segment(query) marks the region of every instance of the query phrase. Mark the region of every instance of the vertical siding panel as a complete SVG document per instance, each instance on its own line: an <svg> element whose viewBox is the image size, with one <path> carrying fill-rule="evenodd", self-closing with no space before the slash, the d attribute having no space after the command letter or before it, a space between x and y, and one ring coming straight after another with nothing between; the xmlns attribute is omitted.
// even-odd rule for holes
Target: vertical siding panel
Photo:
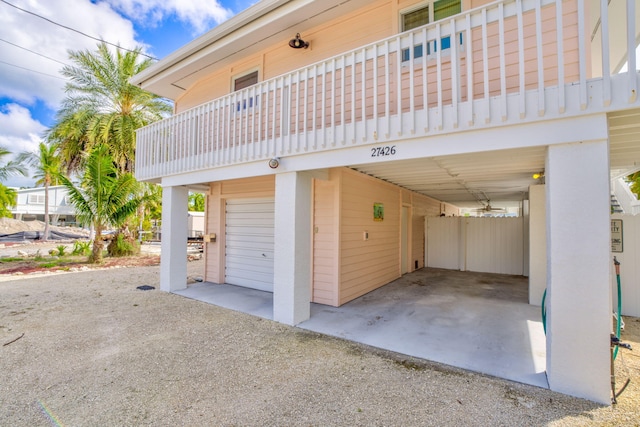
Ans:
<svg viewBox="0 0 640 427"><path fill-rule="evenodd" d="M205 210L206 220L205 230L207 234L216 233L217 237L216 242L206 243L204 247L205 262L205 269L204 280L208 282L217 283L223 282L223 279L220 261L220 246L224 247L224 237L221 228L222 224L221 217L224 213L224 209L221 209L220 188L220 183L213 183L206 198L207 205Z"/></svg>
<svg viewBox="0 0 640 427"><path fill-rule="evenodd" d="M467 256L467 269L471 271L523 275L523 239L522 218L467 218L467 246L466 250Z"/></svg>
<svg viewBox="0 0 640 427"><path fill-rule="evenodd" d="M427 267L440 268L456 270L460 269L459 261L460 247L460 221L465 219L460 217L427 217Z"/></svg>
<svg viewBox="0 0 640 427"><path fill-rule="evenodd" d="M336 199L337 185L333 182L314 180L314 201L313 273L312 302L336 306L338 305L338 240L339 240Z"/></svg>

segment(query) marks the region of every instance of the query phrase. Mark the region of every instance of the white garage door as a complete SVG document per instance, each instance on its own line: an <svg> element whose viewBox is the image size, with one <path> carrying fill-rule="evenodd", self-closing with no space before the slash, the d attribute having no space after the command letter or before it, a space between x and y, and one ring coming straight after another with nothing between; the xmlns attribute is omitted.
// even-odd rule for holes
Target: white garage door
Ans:
<svg viewBox="0 0 640 427"><path fill-rule="evenodd" d="M273 198L259 198L254 199L240 199L226 200L226 240L225 253L226 257L225 270L225 282L231 284L260 290L273 292L274 219L275 205Z"/></svg>

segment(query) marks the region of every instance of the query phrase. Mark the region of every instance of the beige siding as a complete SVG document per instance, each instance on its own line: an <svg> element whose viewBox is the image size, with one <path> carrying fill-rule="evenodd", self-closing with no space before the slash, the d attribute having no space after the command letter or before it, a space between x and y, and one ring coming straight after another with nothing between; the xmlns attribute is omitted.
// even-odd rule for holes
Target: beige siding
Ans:
<svg viewBox="0 0 640 427"><path fill-rule="evenodd" d="M211 189L207 198L206 221L208 234L215 233L217 237L215 242L207 243L205 247L205 280L214 283L224 283L225 261L224 257L225 239L225 199L260 197L273 197L275 193L275 176L268 176L233 180L214 183L210 184Z"/></svg>
<svg viewBox="0 0 640 427"><path fill-rule="evenodd" d="M292 135L323 127L330 127L398 113L451 104L455 93L458 101L468 101L468 51L473 51L472 77L474 97L506 95L520 91L519 67L520 57L516 16L504 19L506 45L503 58L498 45L498 22L490 23L486 29L489 40L486 65L482 51L481 28L474 29L470 38L465 32L456 34L451 42L457 45L458 56L457 67L453 70L452 49L444 50L439 63L431 56L397 67L398 55L394 53L365 61L366 81L362 82L362 63L336 71L322 67L323 77L318 78L302 71L303 83L294 81L286 91L270 89L256 97L248 90L223 105L214 105L212 116L204 120L222 120L223 126L205 129L204 138L209 141L221 139L227 147L282 136L284 124ZM288 46L288 35L280 42L256 54L242 59L222 70L217 70L191 87L176 103L176 111L180 112L225 95L231 91L233 78L258 69L260 81L265 80L398 33L399 11L420 3L416 1L402 1L378 0L353 13L306 31L302 38L311 42L311 48L294 52ZM563 3L563 27L564 83L578 80L578 45L577 0L568 0ZM542 7L544 85L558 84L555 5ZM535 12L531 11L523 15L524 88L530 90L538 87L537 39L535 33ZM284 96L292 101L286 117L282 117L281 101ZM489 1L465 2L464 8L481 6ZM501 87L501 66L506 69L505 88ZM453 88L452 72L458 74L458 86ZM425 92L423 78L425 73L427 83ZM211 151L212 147L203 147L204 152ZM374 81L374 67L378 72ZM410 75L416 80L410 84ZM252 108L255 102L261 108Z"/></svg>
<svg viewBox="0 0 640 427"><path fill-rule="evenodd" d="M216 241L204 244L205 268L204 280L209 282L220 283L224 281L224 264L220 265L220 261L224 251L221 252L220 247L224 248L224 235L222 227L224 223L224 209L221 205L222 201L220 195L220 191L221 187L220 183L214 183L210 185L210 191L206 198L207 204L205 211L206 219L206 234L216 233Z"/></svg>
<svg viewBox="0 0 640 427"><path fill-rule="evenodd" d="M328 180L314 180L313 210L312 301L323 304L338 306L386 284L400 276L400 251L401 209L403 205L409 207L409 271L415 270L416 260L420 269L424 266L425 248L424 218L439 216L442 210L457 215L457 208L354 171L340 168L331 170ZM273 197L275 193L275 176L266 176L213 183L207 198L206 233L216 233L217 241L206 244L205 280L215 283L224 283L224 252L225 242L224 229L225 199L256 197ZM373 203L384 203L384 221L378 222L373 220ZM369 237L367 241L363 238L366 231Z"/></svg>
<svg viewBox="0 0 640 427"><path fill-rule="evenodd" d="M400 276L401 214L402 205L409 208L408 265L410 271L424 267L425 251L425 239L424 220L426 216L438 216L447 209L450 214L458 214L457 208L436 200L354 171L340 168L331 170L329 180L314 182L313 302L338 306L386 284ZM384 221L378 222L373 220L373 203L384 203ZM368 232L368 240L364 239Z"/></svg>
<svg viewBox="0 0 640 427"><path fill-rule="evenodd" d="M293 52L287 42L296 33L284 34L281 42L255 55L237 62L223 70L218 70L188 89L184 95L176 101L176 112L180 112L225 95L231 91L231 79L240 73L258 68L260 81L269 79L304 66L392 35L397 27L397 19L391 20L390 16L395 15L395 2L387 0L378 0L356 12L345 15L334 21L325 23L302 34L304 39L310 41L311 45L309 49Z"/></svg>
<svg viewBox="0 0 640 427"><path fill-rule="evenodd" d="M338 279L339 271L338 266L339 252L338 237L339 233L338 222L338 203L337 182L315 180L314 185L313 234L313 271L312 302L336 306L338 305Z"/></svg>
<svg viewBox="0 0 640 427"><path fill-rule="evenodd" d="M239 179L221 182L222 189L221 194L226 198L268 197L272 197L275 196L275 175L270 175L268 176Z"/></svg>
<svg viewBox="0 0 640 427"><path fill-rule="evenodd" d="M343 170L341 184L341 226L340 293L339 302L342 304L381 286L399 277L400 273L399 256L400 237L399 233L400 217L400 191L383 182L349 170ZM384 220L379 222L373 220L373 203L384 203ZM364 232L368 232L368 240L364 239Z"/></svg>

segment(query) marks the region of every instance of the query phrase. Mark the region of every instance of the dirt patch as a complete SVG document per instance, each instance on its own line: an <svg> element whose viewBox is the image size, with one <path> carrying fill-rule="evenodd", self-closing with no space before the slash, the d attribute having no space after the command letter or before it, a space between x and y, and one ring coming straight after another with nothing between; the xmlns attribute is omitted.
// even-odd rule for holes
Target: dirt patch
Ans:
<svg viewBox="0 0 640 427"><path fill-rule="evenodd" d="M134 256L115 258L105 258L103 262L99 264L89 263L86 257L74 257L67 260L59 261L45 259L38 261L33 259L15 260L0 263L0 275L30 274L37 273L64 271L80 271L88 269L122 267L138 267L159 265L160 261L160 256L156 255L142 255L138 256ZM47 266L55 261L56 265Z"/></svg>
<svg viewBox="0 0 640 427"><path fill-rule="evenodd" d="M0 285L0 425L23 426L56 425L245 425L249 426L426 425L450 426L469 425L567 426L586 425L638 425L640 391L640 319L625 317L624 341L632 344L634 351L621 350L615 365L618 387L631 377L631 382L615 406L604 406L545 390L408 357L279 324L157 290L160 276L159 266L88 271L63 275L13 277ZM187 263L187 275L202 274L204 260ZM141 285L156 286L156 290L139 291Z"/></svg>

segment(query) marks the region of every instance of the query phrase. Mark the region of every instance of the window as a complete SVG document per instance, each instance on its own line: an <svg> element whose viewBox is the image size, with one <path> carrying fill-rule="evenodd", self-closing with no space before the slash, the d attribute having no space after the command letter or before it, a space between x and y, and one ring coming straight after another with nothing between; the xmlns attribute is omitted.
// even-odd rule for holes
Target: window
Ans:
<svg viewBox="0 0 640 427"><path fill-rule="evenodd" d="M234 92L242 90L254 85L258 83L258 71L256 70L247 74L234 78L233 83L233 90ZM256 95L254 100L254 97L249 97L237 102L235 110L238 112L252 108L258 101L258 96Z"/></svg>
<svg viewBox="0 0 640 427"><path fill-rule="evenodd" d="M28 204L44 204L45 202L45 197L42 193L42 195L34 194L29 194L28 197Z"/></svg>
<svg viewBox="0 0 640 427"><path fill-rule="evenodd" d="M461 0L436 0L438 1L429 0L426 5L409 11L401 15L401 27L402 31L408 31L423 25L433 22L461 13ZM414 46L413 58L420 58L425 54L424 48L421 44ZM449 36L441 38L440 49L445 50L451 48L451 41ZM434 41L427 44L426 51L427 56L437 51L438 47ZM408 61L411 57L409 48L402 51L402 61ZM462 35L460 35L460 42L462 45Z"/></svg>
<svg viewBox="0 0 640 427"><path fill-rule="evenodd" d="M238 91L258 83L258 70L234 79L233 88L234 91Z"/></svg>

